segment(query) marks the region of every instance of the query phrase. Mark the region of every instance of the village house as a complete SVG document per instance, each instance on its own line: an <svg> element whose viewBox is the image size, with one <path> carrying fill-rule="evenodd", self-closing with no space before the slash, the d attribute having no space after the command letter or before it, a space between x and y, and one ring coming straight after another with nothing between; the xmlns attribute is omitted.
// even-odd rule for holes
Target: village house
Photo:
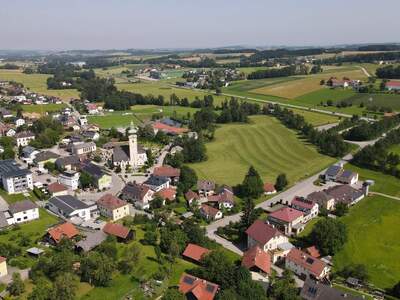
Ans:
<svg viewBox="0 0 400 300"><path fill-rule="evenodd" d="M61 224L50 229L48 231L45 237L45 240L51 244L56 245L63 239L67 239L69 240L73 239L79 235L79 232L76 227L72 224L68 222Z"/></svg>
<svg viewBox="0 0 400 300"><path fill-rule="evenodd" d="M223 216L222 212L220 210L206 204L202 204L200 207L199 211L202 216L206 219L210 221L214 221L222 218Z"/></svg>
<svg viewBox="0 0 400 300"><path fill-rule="evenodd" d="M264 251L270 253L272 257L272 261L275 263L278 259L284 258L293 246L289 242L289 238L277 229L261 220L257 220L246 230L247 238L247 245L248 249L258 246Z"/></svg>
<svg viewBox="0 0 400 300"><path fill-rule="evenodd" d="M296 197L292 200L291 205L291 207L304 213L304 222L307 222L312 219L318 216L319 210L319 205L316 203L302 197Z"/></svg>
<svg viewBox="0 0 400 300"><path fill-rule="evenodd" d="M17 127L17 128L21 126L25 125L25 120L22 118L16 118L14 121L15 127Z"/></svg>
<svg viewBox="0 0 400 300"><path fill-rule="evenodd" d="M335 205L338 203L343 203L347 205L347 206L351 206L357 203L362 199L363 199L365 195L365 191L359 190L354 188L349 185L339 185L337 186L331 187L323 191L329 195L329 196L333 197L335 201Z"/></svg>
<svg viewBox="0 0 400 300"><path fill-rule="evenodd" d="M2 186L5 191L9 194L21 193L26 192L33 189L33 183L32 172L27 169L23 169L17 164L15 160L9 159L5 160L0 160L0 177Z"/></svg>
<svg viewBox="0 0 400 300"><path fill-rule="evenodd" d="M335 181L339 175L343 172L343 168L342 164L337 164L339 165L333 165L328 168L324 174L324 180L327 181Z"/></svg>
<svg viewBox="0 0 400 300"><path fill-rule="evenodd" d="M48 192L49 192L50 196L60 196L67 195L68 193L68 188L64 185L57 182L56 182L49 184L47 188Z"/></svg>
<svg viewBox="0 0 400 300"><path fill-rule="evenodd" d="M263 187L264 190L264 194L268 195L275 194L277 192L275 188L274 184L267 182L266 182Z"/></svg>
<svg viewBox="0 0 400 300"><path fill-rule="evenodd" d="M38 166L39 170L43 170L44 169L44 165L48 162L55 163L56 159L60 157L60 155L50 151L41 151L43 152L38 153L34 159L33 162Z"/></svg>
<svg viewBox="0 0 400 300"><path fill-rule="evenodd" d="M98 246L103 242L106 240L107 236L103 231L99 230L100 231L89 232L91 231L86 231L84 234L85 236L75 244L75 248L77 252L88 252L92 250Z"/></svg>
<svg viewBox="0 0 400 300"><path fill-rule="evenodd" d="M157 121L152 124L153 129L155 134L157 134L158 131L164 132L166 134L174 136L178 136L183 135L183 134L188 132L189 130L186 128L184 128L176 127L164 124L158 121Z"/></svg>
<svg viewBox="0 0 400 300"><path fill-rule="evenodd" d="M324 262L318 259L313 257L302 251L296 248L292 248L286 257L285 262L285 268L292 271L301 278L305 279L308 277L310 277L317 280L321 280L329 275L330 269Z"/></svg>
<svg viewBox="0 0 400 300"><path fill-rule="evenodd" d="M98 208L95 204L90 205L86 203L79 200L73 196L69 195L65 195L61 196L55 196L49 199L46 205L47 208L52 212L63 218L68 219L74 219L78 218L84 221L90 220L92 216L92 211L94 211Z"/></svg>
<svg viewBox="0 0 400 300"><path fill-rule="evenodd" d="M158 177L168 178L170 182L172 185L176 185L179 181L180 173L180 169L174 168L170 166L167 165L163 166L154 168L153 175L153 176Z"/></svg>
<svg viewBox="0 0 400 300"><path fill-rule="evenodd" d="M0 109L0 115L3 119L12 118L13 116L12 112L2 107Z"/></svg>
<svg viewBox="0 0 400 300"><path fill-rule="evenodd" d="M85 172L89 174L93 180L93 183L96 188L100 190L108 189L111 187L112 181L112 176L104 171L101 167L93 163L89 162L82 164L81 169L81 171Z"/></svg>
<svg viewBox="0 0 400 300"><path fill-rule="evenodd" d="M300 293L300 297L305 300L342 300L340 299L347 300L360 300L365 299L361 297L355 296L351 294L335 288L330 285L321 282L310 278L307 278L305 281Z"/></svg>
<svg viewBox="0 0 400 300"><path fill-rule="evenodd" d="M79 188L79 183L80 173L76 171L70 170L66 170L58 175L58 182L66 186L73 191Z"/></svg>
<svg viewBox="0 0 400 300"><path fill-rule="evenodd" d="M141 209L146 209L150 208L150 203L153 199L154 193L148 186L134 182L133 182L126 184L122 191L121 190L121 195L120 195L122 199L132 203L137 207Z"/></svg>
<svg viewBox="0 0 400 300"><path fill-rule="evenodd" d="M114 236L116 237L118 242L122 242L126 243L135 238L135 232L132 230L120 224L116 223L107 223L103 228L103 232L109 235Z"/></svg>
<svg viewBox="0 0 400 300"><path fill-rule="evenodd" d="M98 200L97 201L97 206L102 216L109 218L113 221L117 221L117 220L121 219L130 214L129 205L127 202L116 197L111 194L105 194Z"/></svg>
<svg viewBox="0 0 400 300"><path fill-rule="evenodd" d="M207 198L207 202L213 203L217 204L219 209L227 209L229 210L233 208L235 203L234 200L234 195L231 189L227 188L222 188L219 192L217 189L217 193L213 195L208 196Z"/></svg>
<svg viewBox="0 0 400 300"><path fill-rule="evenodd" d="M215 182L207 180L198 180L197 185L198 191L200 195L207 197L214 194L215 190Z"/></svg>
<svg viewBox="0 0 400 300"><path fill-rule="evenodd" d="M304 212L288 207L284 207L268 215L267 219L269 224L270 224L277 228L281 231L286 235L295 235L299 234L303 230L305 226L304 221Z"/></svg>
<svg viewBox="0 0 400 300"><path fill-rule="evenodd" d="M327 194L326 192L322 191L317 191L308 195L307 198L310 201L317 203L319 206L319 211L322 207L323 208L329 211L334 210L335 202L335 200L333 196Z"/></svg>
<svg viewBox="0 0 400 300"><path fill-rule="evenodd" d="M70 170L77 170L80 166L80 160L79 156L75 155L70 155L72 156L59 157L61 158L56 159L55 163L57 168L59 171Z"/></svg>
<svg viewBox="0 0 400 300"><path fill-rule="evenodd" d="M15 134L14 138L15 138L17 146L18 147L23 146L21 147L27 146L30 142L31 141L35 139L35 135L33 133L29 132L20 132L16 134Z"/></svg>
<svg viewBox="0 0 400 300"><path fill-rule="evenodd" d="M193 205L195 201L197 203L198 203L200 199L200 196L195 192L191 190L187 191L184 196L189 206Z"/></svg>
<svg viewBox="0 0 400 300"><path fill-rule="evenodd" d="M197 263L200 263L202 258L206 255L210 253L211 251L208 249L195 244L189 243L182 254L182 256L190 261Z"/></svg>
<svg viewBox="0 0 400 300"><path fill-rule="evenodd" d="M269 275L271 275L271 257L269 253L264 251L257 245L256 245L244 252L242 260L241 265L246 268L252 273L262 274L263 276L268 278Z"/></svg>
<svg viewBox="0 0 400 300"><path fill-rule="evenodd" d="M85 131L81 132L81 134L85 139L93 141L97 141L100 137L100 134L98 132L92 131Z"/></svg>
<svg viewBox="0 0 400 300"><path fill-rule="evenodd" d="M155 192L158 192L164 189L165 189L169 188L169 184L170 182L168 178L164 177L156 177L152 175L144 182L142 183L147 186Z"/></svg>
<svg viewBox="0 0 400 300"><path fill-rule="evenodd" d="M169 201L171 202L175 200L176 198L177 191L175 187L168 187L170 188L165 188L156 193L158 194L157 195L161 197L164 201Z"/></svg>
<svg viewBox="0 0 400 300"><path fill-rule="evenodd" d="M71 149L71 153L77 155L84 155L89 154L96 151L96 144L93 142L79 142L81 143L76 143L72 145Z"/></svg>
<svg viewBox="0 0 400 300"><path fill-rule="evenodd" d="M344 184L348 184L352 185L357 183L358 181L358 173L350 171L351 170L345 170L337 177L336 181Z"/></svg>
<svg viewBox="0 0 400 300"><path fill-rule="evenodd" d="M98 114L99 112L99 110L96 104L92 103L87 103L86 106L86 108L89 114L91 115Z"/></svg>
<svg viewBox="0 0 400 300"><path fill-rule="evenodd" d="M29 200L23 200L10 204L8 211L10 214L10 218L6 219L9 225L32 221L33 220L39 219L39 209L37 205L31 201Z"/></svg>
<svg viewBox="0 0 400 300"><path fill-rule="evenodd" d="M26 146L22 148L22 152L20 158L23 161L28 164L32 164L37 155L41 152L35 148L31 146Z"/></svg>
<svg viewBox="0 0 400 300"><path fill-rule="evenodd" d="M318 249L314 246L310 246L303 250L309 255L310 255L315 258L320 258L321 256L321 255Z"/></svg>
<svg viewBox="0 0 400 300"><path fill-rule="evenodd" d="M179 291L185 295L187 299L198 300L213 300L218 292L220 287L218 285L197 277L184 273L183 273L180 279L179 284Z"/></svg>

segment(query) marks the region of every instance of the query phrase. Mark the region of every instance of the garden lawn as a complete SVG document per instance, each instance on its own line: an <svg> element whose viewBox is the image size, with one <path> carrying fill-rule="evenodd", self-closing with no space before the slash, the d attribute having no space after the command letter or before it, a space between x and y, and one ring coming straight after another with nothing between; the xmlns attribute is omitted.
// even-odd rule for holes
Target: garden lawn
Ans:
<svg viewBox="0 0 400 300"><path fill-rule="evenodd" d="M30 91L35 92L46 95L59 97L65 100L69 100L71 98L79 98L79 92L75 89L53 90L47 89L47 79L52 75L42 74L25 74L20 70L0 70L0 80L14 81L23 84L25 88L29 89Z"/></svg>
<svg viewBox="0 0 400 300"><path fill-rule="evenodd" d="M29 192L29 196L27 197L22 193L12 194L8 194L5 190L1 189L0 190L0 197L1 197L9 204L13 203L27 199L34 201L38 200L37 199L33 192Z"/></svg>
<svg viewBox="0 0 400 300"><path fill-rule="evenodd" d="M255 167L264 181L274 182L278 174L285 172L291 185L297 181L321 170L336 160L330 157L319 154L313 146L301 140L294 131L288 129L274 118L265 116L255 116L250 118L251 124L231 124L223 125L215 131L215 140L207 144L207 150L208 160L204 162L189 165L196 171L199 178L214 180L218 183L234 185L240 183L251 165Z"/></svg>
<svg viewBox="0 0 400 300"><path fill-rule="evenodd" d="M400 248L400 243L398 231L398 227L400 218L400 201L394 200L379 196L373 196L360 201L357 205L350 209L350 213L340 219L347 225L348 233L348 240L343 249L334 256L334 268L338 270L351 263L365 265L369 275L369 281L381 288L390 288L399 281L400 275L400 262L399 258Z"/></svg>

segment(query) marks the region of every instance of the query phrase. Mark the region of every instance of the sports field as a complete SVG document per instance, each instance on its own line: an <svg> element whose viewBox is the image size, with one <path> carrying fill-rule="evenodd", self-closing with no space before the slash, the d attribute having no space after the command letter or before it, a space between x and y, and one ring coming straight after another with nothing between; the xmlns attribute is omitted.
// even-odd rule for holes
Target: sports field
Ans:
<svg viewBox="0 0 400 300"><path fill-rule="evenodd" d="M73 89L57 90L48 90L46 82L47 78L51 75L41 74L25 74L20 71L22 70L0 70L0 80L14 81L23 84L25 88L26 88L33 92L41 93L47 95L59 97L65 100L69 100L71 98L79 98L79 94L77 90Z"/></svg>
<svg viewBox="0 0 400 300"><path fill-rule="evenodd" d="M334 256L335 269L339 269L350 263L364 264L368 271L369 277L369 281L380 288L390 288L399 281L400 275L400 262L399 258L400 248L400 243L398 231L400 216L400 201L378 196L373 196L363 200L351 209L348 215L340 219L347 225L348 231L348 241L343 249Z"/></svg>
<svg viewBox="0 0 400 300"><path fill-rule="evenodd" d="M275 181L277 175L285 172L291 185L300 179L310 175L322 169L336 160L326 156L320 155L314 147L300 140L295 133L282 125L279 121L274 118L265 116L255 116L251 118L251 124L233 124L223 125L216 130L215 140L207 144L207 150L208 160L204 162L190 165L196 170L199 177L214 180L219 183L224 183L234 185L241 182L250 165L254 166L260 174L264 180Z"/></svg>

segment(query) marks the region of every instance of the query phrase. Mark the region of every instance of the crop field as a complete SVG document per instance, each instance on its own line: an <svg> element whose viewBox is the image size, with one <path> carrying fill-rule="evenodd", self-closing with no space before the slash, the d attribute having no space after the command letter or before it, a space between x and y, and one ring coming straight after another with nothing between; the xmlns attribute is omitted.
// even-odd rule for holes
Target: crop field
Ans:
<svg viewBox="0 0 400 300"><path fill-rule="evenodd" d="M316 91L304 94L294 99L303 103L304 105L317 106L322 102L326 103L329 99L335 103L347 99L357 94L351 89L333 89L325 87Z"/></svg>
<svg viewBox="0 0 400 300"><path fill-rule="evenodd" d="M369 276L369 281L380 288L389 288L398 282L400 275L400 262L399 258L400 248L400 241L398 238L398 228L400 216L400 203L399 201L379 196L373 196L365 199L352 208L351 207L349 214L340 219L347 225L348 231L348 240L343 249L334 256L335 268L340 269L349 264L362 264L366 266Z"/></svg>
<svg viewBox="0 0 400 300"><path fill-rule="evenodd" d="M30 91L39 93L47 95L59 97L65 100L69 100L71 98L79 98L79 94L77 90L73 89L55 90L48 90L46 82L47 78L51 75L41 74L25 74L20 71L22 70L0 70L0 80L5 80L18 82L23 84L25 88L29 89Z"/></svg>
<svg viewBox="0 0 400 300"><path fill-rule="evenodd" d="M223 125L216 130L215 140L207 144L207 150L208 160L204 162L190 165L198 174L199 178L209 179L214 180L220 184L224 183L232 185L240 183L243 179L250 165L254 165L263 179L274 182L278 174L282 173L286 173L290 184L294 184L295 182L320 170L335 161L334 159L326 156L320 155L314 147L299 139L295 132L288 129L282 125L279 121L274 118L265 116L253 116L250 124L233 124Z"/></svg>

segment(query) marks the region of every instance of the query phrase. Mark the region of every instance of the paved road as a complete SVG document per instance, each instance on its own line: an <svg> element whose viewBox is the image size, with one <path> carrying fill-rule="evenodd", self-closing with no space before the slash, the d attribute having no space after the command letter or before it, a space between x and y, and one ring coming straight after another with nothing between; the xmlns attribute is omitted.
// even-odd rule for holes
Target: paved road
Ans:
<svg viewBox="0 0 400 300"><path fill-rule="evenodd" d="M367 77L371 77L371 76L367 70L363 67L360 66L360 67L363 72Z"/></svg>
<svg viewBox="0 0 400 300"><path fill-rule="evenodd" d="M319 131L328 130L332 128L337 126L340 123L336 122L334 123L332 123L319 126L315 127L315 129Z"/></svg>
<svg viewBox="0 0 400 300"><path fill-rule="evenodd" d="M383 193L375 192L369 192L370 194L375 195L386 197L391 199L400 201L400 197L392 196L393 195L388 195Z"/></svg>

